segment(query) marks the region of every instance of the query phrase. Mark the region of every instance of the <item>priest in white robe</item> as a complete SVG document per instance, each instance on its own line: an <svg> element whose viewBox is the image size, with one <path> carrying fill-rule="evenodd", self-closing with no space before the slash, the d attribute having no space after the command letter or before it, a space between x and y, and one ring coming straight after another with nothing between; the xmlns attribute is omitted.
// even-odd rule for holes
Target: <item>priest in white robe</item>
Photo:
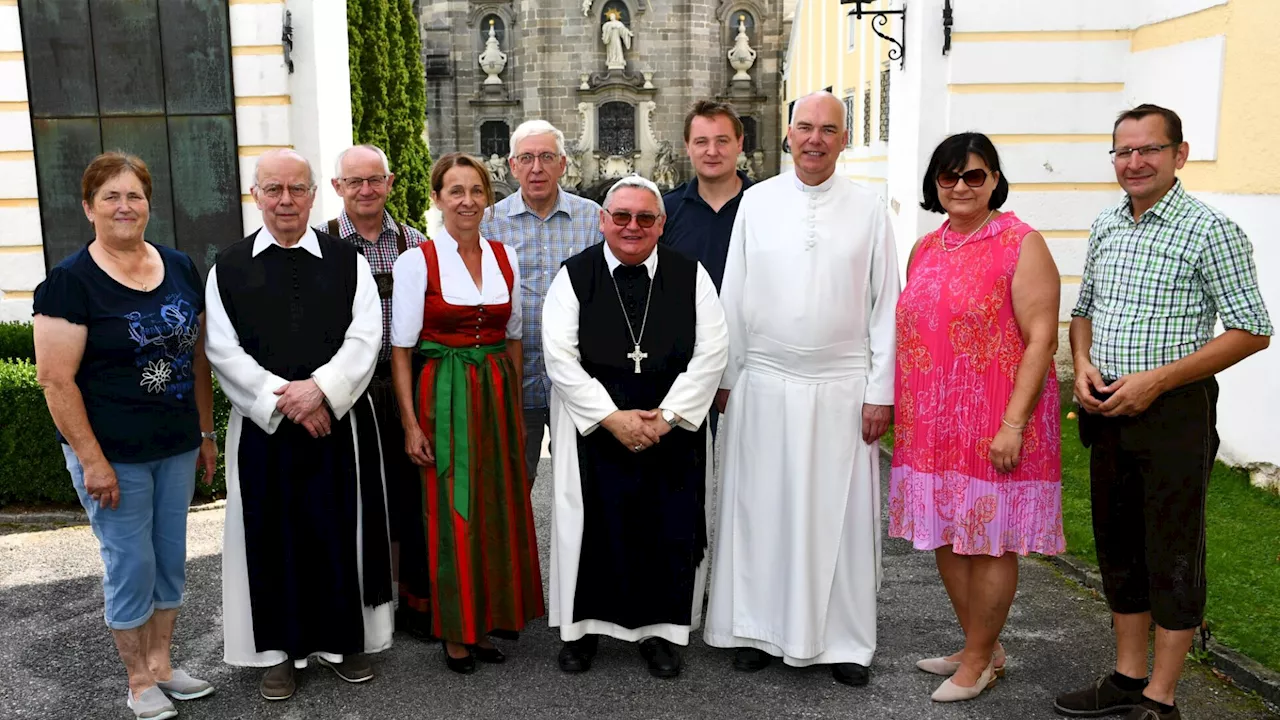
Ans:
<svg viewBox="0 0 1280 720"><path fill-rule="evenodd" d="M712 646L737 649L733 665L743 671L760 670L775 656L792 666L830 665L835 679L849 685L865 685L876 644L876 595L880 581L879 439L888 427L893 399L895 308L900 289L897 256L884 203L874 193L833 172L846 139L843 104L827 92L798 100L788 133L796 168L746 190L732 232L721 296L729 328L730 356L717 399L726 411L723 474L705 641Z"/></svg>
<svg viewBox="0 0 1280 720"><path fill-rule="evenodd" d="M263 215L264 227L221 253L207 280L207 354L232 408L226 439L227 500L223 565L223 619L226 663L267 669L259 688L264 699L285 700L295 692L294 671L314 656L348 682L364 682L374 677L367 653L389 648L393 626L389 536L381 455L372 405L365 393L382 343L381 307L369 264L350 244L311 229L307 222L315 191L314 176L307 161L292 150L264 153L256 169L253 195Z"/></svg>
<svg viewBox="0 0 1280 720"><path fill-rule="evenodd" d="M699 262L658 244L665 216L659 189L648 180L634 176L618 181L607 195L599 221L606 240L566 261L551 284L543 310L543 346L547 372L553 386L550 410L554 459L554 500L551 555L550 626L559 627L564 644L558 659L562 671L588 671L601 634L637 644L651 674L664 679L678 676L684 664L678 650L700 624L707 565L707 496L712 481L711 442L706 419L727 360L727 328L712 280Z"/></svg>

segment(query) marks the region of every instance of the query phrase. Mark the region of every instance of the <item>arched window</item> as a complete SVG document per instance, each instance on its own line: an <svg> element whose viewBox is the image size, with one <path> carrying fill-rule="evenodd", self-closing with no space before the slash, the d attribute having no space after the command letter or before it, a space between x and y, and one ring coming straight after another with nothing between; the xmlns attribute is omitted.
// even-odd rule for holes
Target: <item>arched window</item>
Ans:
<svg viewBox="0 0 1280 720"><path fill-rule="evenodd" d="M603 7L601 12L600 19L601 24L608 21L610 13L617 10L620 21L630 29L632 26L629 10L626 4L620 0L609 0Z"/></svg>
<svg viewBox="0 0 1280 720"><path fill-rule="evenodd" d="M486 159L495 154L504 158L509 155L509 148L510 130L508 124L504 121L483 121L480 131L480 153L482 158Z"/></svg>
<svg viewBox="0 0 1280 720"><path fill-rule="evenodd" d="M730 38L736 38L739 28L740 23L745 25L745 31L753 47L756 47L755 20L751 13L744 10L740 10L731 13L728 18L730 33Z"/></svg>
<svg viewBox="0 0 1280 720"><path fill-rule="evenodd" d="M598 111L598 127L599 149L607 155L625 155L635 150L635 122L635 107L625 102L615 101L602 104Z"/></svg>

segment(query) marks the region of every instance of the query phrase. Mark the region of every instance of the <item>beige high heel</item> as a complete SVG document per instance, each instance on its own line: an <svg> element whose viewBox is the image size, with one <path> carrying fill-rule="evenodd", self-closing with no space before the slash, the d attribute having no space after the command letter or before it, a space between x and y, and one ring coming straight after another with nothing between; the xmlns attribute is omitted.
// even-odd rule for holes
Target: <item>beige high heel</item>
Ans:
<svg viewBox="0 0 1280 720"><path fill-rule="evenodd" d="M951 678L947 678L935 691L931 697L934 702L947 702L968 701L976 698L984 691L994 686L998 681L992 661L984 670L974 685L970 687L964 687L956 685Z"/></svg>
<svg viewBox="0 0 1280 720"><path fill-rule="evenodd" d="M942 656L933 658L928 658L917 661L916 666L921 671L939 676L948 677L953 676L962 664L958 661L951 661ZM1004 679L1007 662L1007 656L1002 645L997 647L997 649L993 655L993 664L995 676ZM994 666L995 661L1004 661L1002 665Z"/></svg>

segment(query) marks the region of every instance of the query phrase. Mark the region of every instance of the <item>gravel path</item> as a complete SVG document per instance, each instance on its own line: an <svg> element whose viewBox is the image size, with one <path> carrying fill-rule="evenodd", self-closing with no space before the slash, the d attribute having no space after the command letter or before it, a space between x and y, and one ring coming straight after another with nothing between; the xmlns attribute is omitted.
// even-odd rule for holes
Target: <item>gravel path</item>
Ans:
<svg viewBox="0 0 1280 720"><path fill-rule="evenodd" d="M180 705L182 719L274 718L280 720L387 720L403 718L695 718L702 720L750 718L1052 719L1051 698L1058 691L1088 682L1111 663L1109 617L1104 604L1041 560L1024 560L1019 594L1003 639L1010 655L1008 678L977 701L952 705L931 704L929 695L939 681L914 669L914 660L958 647L960 637L930 554L914 552L900 540L885 543L885 576L879 611L879 646L869 687L855 689L836 684L825 669L796 670L777 663L757 674L733 672L730 652L708 648L698 640L685 652L686 672L675 682L650 678L633 647L606 640L590 674L566 676L555 667L558 639L542 620L529 629L518 643L503 643L509 658L504 666L488 666L466 678L445 670L440 648L398 634L395 647L375 657L376 680L350 687L316 664L299 674L299 691L290 701L270 705L256 694L259 671L233 668L222 664L220 558L223 511L192 512L189 525L188 599L175 637L175 656L187 669L214 682L219 691L209 699ZM95 540L86 526L0 535L0 718L127 718L124 672L102 620L101 566ZM1194 664L1179 695L1187 720L1276 720L1277 715ZM550 505L549 463L544 462L533 494L545 567Z"/></svg>

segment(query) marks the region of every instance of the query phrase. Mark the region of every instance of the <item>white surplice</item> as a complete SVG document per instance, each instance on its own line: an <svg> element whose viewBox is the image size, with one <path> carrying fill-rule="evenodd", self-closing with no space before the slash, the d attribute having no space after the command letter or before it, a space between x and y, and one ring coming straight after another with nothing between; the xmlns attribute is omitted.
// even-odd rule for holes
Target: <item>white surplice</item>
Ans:
<svg viewBox="0 0 1280 720"><path fill-rule="evenodd" d="M730 360L720 387L731 390L722 432L726 434L709 607L705 641L715 647L752 647L783 658L788 665L851 663L870 665L876 643L876 596L880 579L879 447L861 440L863 404L893 404L895 308L900 288L896 252L884 204L873 192L834 175L819 186L806 186L791 172L752 186L744 195L733 228L721 296L729 326Z"/></svg>
<svg viewBox="0 0 1280 720"><path fill-rule="evenodd" d="M216 265L209 272L206 291L206 353L222 388L232 405L224 444L227 492L224 529L223 590L224 661L235 666L270 667L289 659L283 650L258 650L255 643L245 542L242 500L240 491L238 450L242 426L246 419L272 435L285 417L275 407L280 397L273 393L288 382L264 368L241 347L238 335L225 310L219 290ZM357 255L357 283L352 308L352 319L339 350L329 362L314 371L312 378L323 392L335 420L344 417L358 401L371 402L364 393L374 373L382 336L381 306L370 268L363 255ZM393 603L387 602L375 608L363 606L365 652L377 652L391 647L394 626ZM381 482L385 499L385 477L361 478L357 421L353 414L350 423L357 475L355 544L359 587L364 588L362 513L359 482ZM315 232L309 228L301 240L287 251L323 256ZM278 241L264 228L256 234L252 250L253 258ZM322 652L316 654L332 662L342 662L341 654ZM306 658L294 660L297 667L306 667Z"/></svg>
<svg viewBox="0 0 1280 720"><path fill-rule="evenodd" d="M550 627L560 627L561 640L574 641L588 634L605 635L633 643L647 637L659 637L679 645L687 645L690 631L699 628L710 547L696 571L693 588L691 625L657 624L631 629L606 621L587 619L574 623L574 605L584 524L583 502L577 445L577 433L609 432L599 424L618 409L603 385L583 370L578 345L580 303L565 268L561 268L549 288L543 311L543 349L548 376L553 387L550 403L554 477L554 499L551 534ZM695 296L696 310L694 353L685 371L678 376L659 406L682 418L673 432L696 432L706 418L726 364L728 343L724 313L716 295L715 285L700 263L697 268ZM707 431L706 482L708 505L713 481L711 433ZM655 278L659 256L656 248L644 262L651 278ZM603 249L610 274L620 263L606 244ZM707 522L710 527L710 511L707 507Z"/></svg>

